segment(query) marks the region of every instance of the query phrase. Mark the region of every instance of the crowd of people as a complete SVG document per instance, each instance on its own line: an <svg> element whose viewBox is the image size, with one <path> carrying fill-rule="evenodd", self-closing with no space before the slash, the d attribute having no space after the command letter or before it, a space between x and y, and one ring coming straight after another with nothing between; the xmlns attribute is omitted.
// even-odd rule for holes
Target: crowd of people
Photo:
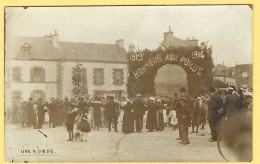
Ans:
<svg viewBox="0 0 260 164"><path fill-rule="evenodd" d="M189 136L189 127L191 127L191 133L198 133L199 129L204 129L207 121L211 131L212 138L209 139L210 143L216 141L220 132L220 123L226 119L232 119L232 116L239 114L241 115L246 114L252 111L252 99L253 97L252 90L244 86L237 90L233 87L229 87L225 90L217 90L213 87L209 87L209 93L191 98L186 89L182 86L179 90L180 93L176 93L172 96L167 96L145 97L138 93L134 99L125 99L122 101L115 100L114 96L108 96L104 97L100 96L89 98L82 96L76 99L70 99L66 96L64 100L52 98L49 102L45 102L40 98L36 101L29 97L29 101L15 102L12 110L11 123L20 123L24 127L32 127L36 129L43 128L43 124L48 124L50 129L59 126L65 126L69 134L68 141L72 141L77 135L80 141L87 141L87 133L94 129L98 131L102 128L107 128L110 132L113 127L114 132L118 132L117 125L122 122L122 132L127 134L136 132L141 133L145 126L148 132L159 131L163 131L166 126L179 131L179 136L176 140L181 140L180 143L186 145L190 143Z"/></svg>

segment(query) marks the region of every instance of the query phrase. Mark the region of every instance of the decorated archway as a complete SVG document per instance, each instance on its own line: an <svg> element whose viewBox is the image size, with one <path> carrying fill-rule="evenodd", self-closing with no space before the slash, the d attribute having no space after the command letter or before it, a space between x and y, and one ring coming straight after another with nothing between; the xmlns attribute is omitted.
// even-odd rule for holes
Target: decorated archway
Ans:
<svg viewBox="0 0 260 164"><path fill-rule="evenodd" d="M160 47L156 50L152 51L146 49L146 50L136 52L131 50L129 53L129 77L127 86L128 88L128 97L134 97L138 93L139 93L145 96L155 96L155 88L154 79L158 69L162 66L168 64L175 64L180 66L184 69L187 74L187 79L188 93L192 96L196 96L204 93L210 85L212 85L213 80L212 75L213 64L212 59L212 48L205 45L201 46L191 47L174 47L166 49Z"/></svg>
<svg viewBox="0 0 260 164"><path fill-rule="evenodd" d="M181 66L173 64L166 64L159 68L158 69L154 79L155 87L155 94L161 96L173 95L173 93L178 93L180 88L183 87L187 88L187 74L183 68Z"/></svg>

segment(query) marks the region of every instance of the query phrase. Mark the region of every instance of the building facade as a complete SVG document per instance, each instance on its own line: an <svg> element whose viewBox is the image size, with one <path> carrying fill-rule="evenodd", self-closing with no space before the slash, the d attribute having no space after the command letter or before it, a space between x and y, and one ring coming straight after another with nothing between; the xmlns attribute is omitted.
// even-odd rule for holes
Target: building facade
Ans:
<svg viewBox="0 0 260 164"><path fill-rule="evenodd" d="M235 78L233 69L229 67L222 65L216 65L213 70L213 80L215 81L219 81L223 82L227 86L236 86L236 78Z"/></svg>
<svg viewBox="0 0 260 164"><path fill-rule="evenodd" d="M84 86L87 90L87 94L91 96L111 94L119 99L127 96L126 88L128 72L127 63L128 65L128 59L127 54L124 48L124 40L119 40L114 44L79 43L73 42L67 42L59 41L59 36L55 30L55 33L42 37L23 37L7 38L5 61L5 102L9 104L16 100L28 100L30 96L35 100L42 98L48 101L51 97L62 98L66 96L72 97L72 87L73 89L72 79L73 71L78 61L82 66L84 81Z"/></svg>
<svg viewBox="0 0 260 164"><path fill-rule="evenodd" d="M246 85L251 88L252 88L253 84L253 65L251 64L240 64L235 66L235 71L236 83L237 87L242 87L242 85Z"/></svg>

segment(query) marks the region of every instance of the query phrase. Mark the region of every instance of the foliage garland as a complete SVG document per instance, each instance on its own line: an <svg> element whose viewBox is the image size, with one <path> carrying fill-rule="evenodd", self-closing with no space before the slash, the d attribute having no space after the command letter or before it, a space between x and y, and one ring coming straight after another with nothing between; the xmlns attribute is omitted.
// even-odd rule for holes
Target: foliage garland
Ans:
<svg viewBox="0 0 260 164"><path fill-rule="evenodd" d="M188 89L188 93L192 96L197 96L203 94L207 91L207 88L213 84L213 76L212 72L214 64L212 58L212 47L208 47L205 43L204 45L193 47L171 47L167 49L160 47L156 50L152 51L146 49L142 51L136 51L132 50L128 52L129 62L128 68L129 72L128 83L127 82L128 97L132 98L139 93L145 96L155 96L155 87L154 80L158 70L162 66L168 64L175 64L180 66L184 69L187 74ZM147 68L141 76L137 78L136 77L135 73L138 68L142 68L148 61L156 57L159 54L162 60L160 62L154 63L152 67L145 67ZM192 61L193 65L196 65L202 68L201 75L194 73L189 67L184 65L180 60L183 57ZM178 56L178 60L175 61L171 60L165 60L167 54L174 54ZM142 54L142 60L131 60L131 55ZM192 56L193 51L202 52L203 56L197 57Z"/></svg>

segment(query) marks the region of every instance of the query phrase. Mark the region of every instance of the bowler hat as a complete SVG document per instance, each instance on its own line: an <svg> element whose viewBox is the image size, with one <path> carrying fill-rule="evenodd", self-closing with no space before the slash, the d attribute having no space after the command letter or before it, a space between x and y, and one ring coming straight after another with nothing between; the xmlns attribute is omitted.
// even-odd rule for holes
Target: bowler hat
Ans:
<svg viewBox="0 0 260 164"><path fill-rule="evenodd" d="M38 101L42 101L44 99L40 98L39 97Z"/></svg>
<svg viewBox="0 0 260 164"><path fill-rule="evenodd" d="M181 92L186 92L187 91L185 87L182 87L178 90Z"/></svg>
<svg viewBox="0 0 260 164"><path fill-rule="evenodd" d="M234 89L233 87L228 87L227 91L230 93L233 93Z"/></svg>

